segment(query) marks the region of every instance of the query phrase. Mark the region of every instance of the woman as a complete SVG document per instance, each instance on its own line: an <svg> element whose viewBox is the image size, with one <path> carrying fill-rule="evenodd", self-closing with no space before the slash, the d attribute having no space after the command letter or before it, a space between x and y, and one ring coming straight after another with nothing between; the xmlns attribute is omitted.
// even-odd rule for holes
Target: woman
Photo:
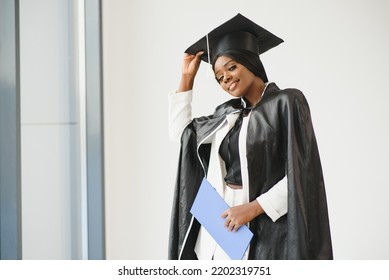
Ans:
<svg viewBox="0 0 389 280"><path fill-rule="evenodd" d="M258 55L283 42L279 38L240 14L218 27L189 48L184 56L181 80L177 92L169 96L170 138L182 141L172 216L169 255L169 259L229 259L223 250L189 212L203 177L207 179L232 207L220 214L225 220L226 230L236 231L243 225L248 225L254 235L244 257L246 259L332 259L332 249L325 192L320 160L307 102L303 94L297 89L279 89L274 83L270 83ZM217 81L223 89L234 98L218 106L212 115L192 119L191 108L192 89L201 59L211 64Z"/></svg>

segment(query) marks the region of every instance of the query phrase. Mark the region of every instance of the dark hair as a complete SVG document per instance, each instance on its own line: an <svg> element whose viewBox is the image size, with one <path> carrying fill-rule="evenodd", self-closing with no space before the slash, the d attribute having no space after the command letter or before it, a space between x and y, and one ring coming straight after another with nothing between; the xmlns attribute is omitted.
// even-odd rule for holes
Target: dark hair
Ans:
<svg viewBox="0 0 389 280"><path fill-rule="evenodd" d="M245 50L241 50L233 49L232 50L228 50L224 52L220 53L216 56L214 58L212 62L212 66L213 70L215 70L214 68L216 60L221 56L225 56L230 58L243 65L244 66L256 76L260 77L263 81L263 82L267 83L268 79L263 65L259 57L259 55L257 55L251 52Z"/></svg>

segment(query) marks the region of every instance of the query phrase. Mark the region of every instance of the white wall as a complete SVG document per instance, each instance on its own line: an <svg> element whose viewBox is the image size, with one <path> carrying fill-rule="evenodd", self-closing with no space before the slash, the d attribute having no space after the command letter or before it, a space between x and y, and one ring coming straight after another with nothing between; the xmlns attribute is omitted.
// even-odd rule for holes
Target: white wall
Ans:
<svg viewBox="0 0 389 280"><path fill-rule="evenodd" d="M171 206L179 145L169 142L167 132L167 94L176 89L179 79L182 54L185 49L207 32L239 12L283 38L285 43L263 55L262 59L270 80L276 82L281 88L294 87L301 89L309 101L321 155L326 185L335 259L389 259L389 223L386 215L389 211L389 184L387 179L389 150L389 111L386 107L389 100L388 84L389 70L389 34L388 1L377 0L265 1L199 0L194 2L175 0L160 1L142 0L137 1L103 0L105 115L107 257L111 259L166 259ZM203 64L195 84L194 115L210 114L216 105L228 98L218 87L214 80L207 80Z"/></svg>

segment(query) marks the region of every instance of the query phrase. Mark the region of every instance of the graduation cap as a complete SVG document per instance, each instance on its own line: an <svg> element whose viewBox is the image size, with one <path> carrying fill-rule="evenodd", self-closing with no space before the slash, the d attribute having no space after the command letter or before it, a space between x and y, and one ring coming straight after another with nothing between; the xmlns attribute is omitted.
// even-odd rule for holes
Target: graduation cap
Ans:
<svg viewBox="0 0 389 280"><path fill-rule="evenodd" d="M188 48L185 52L189 54L195 54L200 51L204 51L201 57L202 60L210 64L217 55L231 49L240 50L246 50L259 55L276 46L284 41L247 18L240 14L237 14L236 16L214 29L194 44Z"/></svg>

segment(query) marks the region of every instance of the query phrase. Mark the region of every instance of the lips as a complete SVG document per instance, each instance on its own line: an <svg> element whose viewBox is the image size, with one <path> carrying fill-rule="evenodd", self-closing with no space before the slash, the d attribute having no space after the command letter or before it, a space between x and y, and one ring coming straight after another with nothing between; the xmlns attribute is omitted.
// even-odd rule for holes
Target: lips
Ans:
<svg viewBox="0 0 389 280"><path fill-rule="evenodd" d="M238 81L235 81L231 83L228 88L229 91L232 91L237 87Z"/></svg>

